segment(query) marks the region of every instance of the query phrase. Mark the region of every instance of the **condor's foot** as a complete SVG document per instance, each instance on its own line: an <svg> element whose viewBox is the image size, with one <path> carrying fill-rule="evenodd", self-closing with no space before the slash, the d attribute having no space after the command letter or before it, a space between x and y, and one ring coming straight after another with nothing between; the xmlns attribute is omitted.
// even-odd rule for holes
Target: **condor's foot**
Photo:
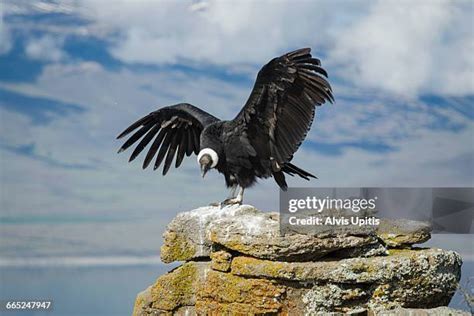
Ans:
<svg viewBox="0 0 474 316"><path fill-rule="evenodd" d="M240 199L237 197L233 198L229 198L220 203L221 208L222 207L231 205L235 205L236 204L241 205L242 203L242 199Z"/></svg>
<svg viewBox="0 0 474 316"><path fill-rule="evenodd" d="M220 207L221 203L217 202L213 202L208 205L209 206L216 207Z"/></svg>
<svg viewBox="0 0 474 316"><path fill-rule="evenodd" d="M230 205L241 205L243 200L243 198L244 188L240 187L239 188L237 195L235 195L236 187L233 187L231 191L231 195L225 200L222 202L221 202L220 206L222 207Z"/></svg>

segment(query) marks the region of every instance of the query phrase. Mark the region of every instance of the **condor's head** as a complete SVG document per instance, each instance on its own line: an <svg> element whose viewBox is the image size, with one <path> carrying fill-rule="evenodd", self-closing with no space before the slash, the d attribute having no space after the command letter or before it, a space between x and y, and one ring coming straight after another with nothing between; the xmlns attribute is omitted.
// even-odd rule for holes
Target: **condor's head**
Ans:
<svg viewBox="0 0 474 316"><path fill-rule="evenodd" d="M199 164L200 164L201 172L203 178L210 169L214 168L217 164L219 159L218 155L216 151L210 148L203 148L205 149L201 149L198 155L197 159Z"/></svg>
<svg viewBox="0 0 474 316"><path fill-rule="evenodd" d="M203 130L200 136L200 151L197 157L197 159L201 169L201 173L203 178L209 170L216 167L219 161L219 158L223 152L223 145L221 139L221 125L211 125Z"/></svg>

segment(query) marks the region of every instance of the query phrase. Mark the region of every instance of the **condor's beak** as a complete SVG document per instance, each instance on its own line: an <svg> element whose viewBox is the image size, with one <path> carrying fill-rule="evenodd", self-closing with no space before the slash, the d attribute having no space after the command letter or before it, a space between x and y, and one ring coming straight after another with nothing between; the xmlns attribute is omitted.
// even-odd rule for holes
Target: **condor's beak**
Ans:
<svg viewBox="0 0 474 316"><path fill-rule="evenodd" d="M201 172L202 178L204 178L206 174L209 170L210 168L208 164L202 164L201 167Z"/></svg>

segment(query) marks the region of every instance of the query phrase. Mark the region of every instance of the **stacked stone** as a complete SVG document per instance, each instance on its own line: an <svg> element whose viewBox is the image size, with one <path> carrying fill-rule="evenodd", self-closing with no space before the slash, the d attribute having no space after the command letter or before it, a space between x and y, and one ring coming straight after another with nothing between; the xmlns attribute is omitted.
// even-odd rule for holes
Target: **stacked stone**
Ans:
<svg viewBox="0 0 474 316"><path fill-rule="evenodd" d="M133 315L313 315L321 313L378 313L406 308L433 308L447 305L456 290L460 277L461 258L456 252L438 249L416 248L412 245L426 242L430 237L430 226L425 223L405 220L382 220L379 226L371 230L312 236L294 233L280 236L279 215L275 213L261 212L251 206L206 207L179 214L167 227L161 252L162 262L185 261L182 265L158 278L154 284L138 294Z"/></svg>

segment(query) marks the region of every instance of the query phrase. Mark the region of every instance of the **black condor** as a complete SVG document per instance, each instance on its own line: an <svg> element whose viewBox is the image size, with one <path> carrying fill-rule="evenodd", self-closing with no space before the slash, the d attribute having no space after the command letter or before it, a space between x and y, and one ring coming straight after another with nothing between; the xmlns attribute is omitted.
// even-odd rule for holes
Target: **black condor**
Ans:
<svg viewBox="0 0 474 316"><path fill-rule="evenodd" d="M292 164L291 160L311 127L315 112L315 107L334 100L331 87L327 80L327 73L321 66L320 60L312 57L309 48L303 48L273 59L260 70L249 98L235 119L224 121L190 104L184 103L161 108L138 120L122 132L117 138L121 138L136 130L120 148L119 153L140 140L132 153L129 161L134 160L151 141L152 143L143 162L143 168L147 167L156 155L154 170L164 161L163 176L167 173L175 157L175 167L179 167L185 155L196 154L203 176L213 168L224 175L227 187L231 188L231 194L223 204L242 203L244 189L254 184L257 178L273 177L282 190L286 190L287 186L284 174L297 175L307 180L311 177L316 178L312 174Z"/></svg>

